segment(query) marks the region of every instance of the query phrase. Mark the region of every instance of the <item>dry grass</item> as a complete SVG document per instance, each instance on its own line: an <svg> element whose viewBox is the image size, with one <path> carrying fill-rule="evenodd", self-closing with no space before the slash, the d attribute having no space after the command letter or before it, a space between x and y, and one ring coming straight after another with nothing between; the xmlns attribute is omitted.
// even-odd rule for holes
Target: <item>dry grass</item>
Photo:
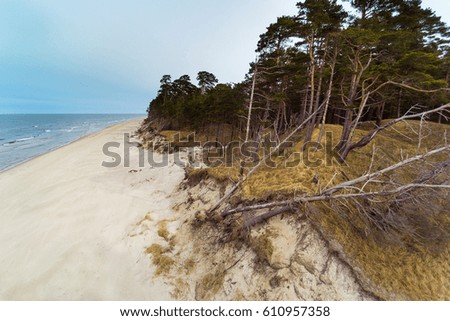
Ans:
<svg viewBox="0 0 450 321"><path fill-rule="evenodd" d="M216 271L207 274L198 282L197 282L195 290L196 294L195 296L196 300L211 300L214 296L216 294L222 289L225 278L225 270L220 266L214 270Z"/></svg>
<svg viewBox="0 0 450 321"><path fill-rule="evenodd" d="M239 290L237 290L232 300L235 301L248 301L249 299Z"/></svg>
<svg viewBox="0 0 450 321"><path fill-rule="evenodd" d="M364 173L368 168L374 149L375 153L373 170L381 169L395 163L399 160L438 146L442 146L444 129L450 126L431 123L425 123L421 131L428 135L422 140L421 149L417 149L417 133L419 129L419 121L410 121L406 123L399 123L384 132L363 148L354 150L347 159L345 164L341 165L334 161L332 157L326 156L324 149L320 149L316 152L310 152L308 156L300 150L303 143L299 142L287 152L295 152L295 154L274 158L275 167L263 166L242 185L240 196L247 200L262 200L282 195L289 196L296 194L311 194L316 193L322 189L328 184L329 187L350 178L354 178ZM240 179L238 166L221 166L191 171L190 175L209 176L221 182L234 182ZM325 131L331 133L333 146L337 144L343 127L336 125L326 125ZM361 138L369 130L355 130L354 140ZM306 160L307 158L312 162L322 162L318 167L310 166ZM318 130L314 130L313 141L317 140ZM410 140L403 136L402 130L412 139ZM325 147L325 134L321 141ZM286 167L287 163L298 165ZM329 182L334 177L333 182Z"/></svg>
<svg viewBox="0 0 450 321"><path fill-rule="evenodd" d="M165 254L165 253L169 252L169 249L165 248L162 246L158 244L152 244L151 246L146 249L146 253L152 255L152 262L156 269L155 275L157 276L160 275L169 273L171 269L175 262L171 257Z"/></svg>
<svg viewBox="0 0 450 321"><path fill-rule="evenodd" d="M183 267L185 269L185 273L188 275L191 274L195 267L196 263L194 259L190 258L189 258L184 262Z"/></svg>
<svg viewBox="0 0 450 321"><path fill-rule="evenodd" d="M169 236L170 234L167 228L167 220L163 220L159 222L158 223L158 236L162 237L164 240L168 242L170 240Z"/></svg>
<svg viewBox="0 0 450 321"><path fill-rule="evenodd" d="M448 259L450 247L448 246L439 254L430 253L427 248L416 246L413 250L404 245L382 245L374 239L365 237L355 231L347 219L335 211L327 211L326 215L322 215L317 219L322 229L341 245L349 258L374 285L383 289L377 294L386 299L401 300L450 300L450 283L448 277L450 270ZM358 219L350 215L350 219Z"/></svg>
<svg viewBox="0 0 450 321"><path fill-rule="evenodd" d="M190 287L188 282L182 278L176 278L176 280L172 282L172 284L174 288L171 294L175 299L180 300L181 300L186 297L186 296L189 292Z"/></svg>
<svg viewBox="0 0 450 321"><path fill-rule="evenodd" d="M137 223L136 224L137 226L141 225L143 222L147 221L151 221L153 220L150 213L148 213Z"/></svg>
<svg viewBox="0 0 450 321"><path fill-rule="evenodd" d="M158 134L164 137L166 141L174 143L178 140L174 139L178 136L180 141L184 141L193 140L195 136L195 141L202 145L208 142L215 142L217 138L217 142L221 143L225 145L232 140L238 140L237 134L231 135L232 130L230 125L224 125L224 128L219 132L219 137L216 137L217 129L215 125L213 127L207 128L200 133L194 132L196 131L184 130L179 131L173 130L168 130L160 131Z"/></svg>
<svg viewBox="0 0 450 321"><path fill-rule="evenodd" d="M235 182L239 180L239 168L236 166L231 167L223 166L217 166L219 167L214 167L205 169L209 175L213 177L217 180L221 182Z"/></svg>
<svg viewBox="0 0 450 321"><path fill-rule="evenodd" d="M159 135L165 137L166 141L170 142L174 142L177 135L179 135L179 139L185 141L183 140L187 140L189 135L193 133L190 131L180 131L170 130L167 130L159 132Z"/></svg>
<svg viewBox="0 0 450 321"><path fill-rule="evenodd" d="M268 228L258 235L252 236L250 240L250 244L252 248L256 254L259 259L263 261L270 262L271 257L274 251L274 247L273 244L272 239L277 236L274 231Z"/></svg>
<svg viewBox="0 0 450 321"><path fill-rule="evenodd" d="M450 267L448 259L450 252L450 245L441 245L439 252L432 252L426 247L407 239L400 245L382 242L361 232L364 224L354 211L331 210L326 206L319 205L318 210L323 214L312 216L327 235L341 245L345 254L357 269L374 285L379 288L378 294L385 299L434 300L450 300ZM260 169L243 184L239 196L245 200L266 200L272 198L285 198L297 194L315 194L327 185L331 186L359 176L367 171L375 150L372 171L386 167L402 159L443 145L445 135L449 138L450 126L425 122L421 128L419 121L409 121L396 124L392 128L382 132L368 145L351 153L344 165L334 163L329 166L323 164L317 167L308 167L303 162L292 168L285 168L286 157L275 158L276 168L265 167ZM207 175L220 181L236 181L239 177L237 167L227 168L217 167L203 170ZM397 173L397 180L408 181L417 175L419 167L411 167ZM270 245L262 238L253 246L262 258L270 254ZM437 219L446 224L449 223L448 195L442 199L441 216ZM333 144L337 143L342 127L335 125L327 125L325 130L333 133ZM369 125L355 131L354 140L360 138L371 129ZM312 155L315 159L323 159L325 155L323 149ZM419 149L417 144L419 131L425 136ZM299 151L302 143L298 142L292 150L299 152L299 158L304 156ZM318 134L315 130L313 141Z"/></svg>

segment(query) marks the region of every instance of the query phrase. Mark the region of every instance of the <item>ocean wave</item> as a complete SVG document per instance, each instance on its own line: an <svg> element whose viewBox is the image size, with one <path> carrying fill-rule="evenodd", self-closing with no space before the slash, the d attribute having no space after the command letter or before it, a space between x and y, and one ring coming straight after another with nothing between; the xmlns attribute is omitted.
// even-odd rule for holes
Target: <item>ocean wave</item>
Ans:
<svg viewBox="0 0 450 321"><path fill-rule="evenodd" d="M35 138L35 136L31 136L29 137L21 138L10 141L6 143L2 144L2 146L12 145L13 144L22 142L30 140Z"/></svg>
<svg viewBox="0 0 450 321"><path fill-rule="evenodd" d="M69 132L71 132L76 129L80 127L81 126L74 126L69 129L64 130L64 131Z"/></svg>
<svg viewBox="0 0 450 321"><path fill-rule="evenodd" d="M45 131L48 132L52 131L55 132L64 132L69 133L73 131L78 128L80 128L80 126L72 126L74 127L66 128L62 128Z"/></svg>
<svg viewBox="0 0 450 321"><path fill-rule="evenodd" d="M118 115L108 115L104 116L92 115L52 115L39 117L38 121L36 117L28 115L22 115L20 116L5 116L7 126L3 127L3 122L0 129L0 172L5 168L4 164L8 164L8 166L14 166L33 157L62 146L88 134L98 131L112 124L128 119L128 116ZM15 122L17 117L23 122L19 127Z"/></svg>
<svg viewBox="0 0 450 321"><path fill-rule="evenodd" d="M31 136L29 137L21 138L14 140L17 142L18 142L34 139L35 137L36 136Z"/></svg>

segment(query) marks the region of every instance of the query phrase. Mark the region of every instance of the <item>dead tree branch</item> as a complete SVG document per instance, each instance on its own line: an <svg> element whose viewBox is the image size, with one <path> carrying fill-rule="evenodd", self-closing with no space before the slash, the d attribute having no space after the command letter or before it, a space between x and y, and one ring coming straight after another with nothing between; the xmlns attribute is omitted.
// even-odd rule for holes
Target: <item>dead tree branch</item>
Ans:
<svg viewBox="0 0 450 321"><path fill-rule="evenodd" d="M262 159L245 175L236 183L232 187L213 207L209 209L208 214L211 215L224 201L228 200L239 187L259 168L271 157L287 142L309 122L321 109L320 107L311 114L298 126L282 141L267 155Z"/></svg>
<svg viewBox="0 0 450 321"><path fill-rule="evenodd" d="M436 168L429 172L423 177L418 179L414 182L397 187L389 190L373 191L366 192L361 188L354 186L360 183L370 182L374 182L374 179L387 173L401 168L411 163L419 161L446 151L450 151L450 145L448 145L420 155L414 156L375 172L366 174L354 179L346 181L324 190L321 194L308 196L298 197L290 200L260 204L227 210L222 212L222 217L238 213L263 209L268 208L292 206L307 202L324 201L334 199L342 199L381 196L387 196L397 194L414 189L450 189L450 184L424 184L423 182L430 180L434 176L450 165L450 158L438 165ZM334 194L338 191L349 189L357 189L358 193L348 193Z"/></svg>
<svg viewBox="0 0 450 321"><path fill-rule="evenodd" d="M245 221L244 225L243 227L247 229L251 228L251 227L259 224L262 223L272 217L282 214L291 210L293 208L289 205L280 208L269 211L261 215L257 216L255 216Z"/></svg>
<svg viewBox="0 0 450 321"><path fill-rule="evenodd" d="M360 148L365 146L372 141L379 132L386 129L399 122L404 121L410 119L418 118L423 119L431 114L441 113L446 120L449 116L444 113L448 113L450 109L450 104L445 104L445 105L426 111L420 113L410 114L406 114L403 116L392 120L383 125L378 127L374 129L366 135L359 140L353 143L349 141L346 147L343 151L341 155L342 160L345 160L348 155L350 151L356 148ZM354 125L357 126L357 124Z"/></svg>

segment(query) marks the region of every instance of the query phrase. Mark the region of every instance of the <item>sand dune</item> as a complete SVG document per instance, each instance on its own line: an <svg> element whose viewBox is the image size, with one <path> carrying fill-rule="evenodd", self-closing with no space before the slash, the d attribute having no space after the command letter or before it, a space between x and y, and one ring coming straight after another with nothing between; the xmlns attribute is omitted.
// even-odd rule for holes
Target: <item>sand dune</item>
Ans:
<svg viewBox="0 0 450 321"><path fill-rule="evenodd" d="M149 212L170 218L172 205L170 195L183 178L184 170L177 166L168 166L156 169L148 165L141 170L137 166L137 148L131 150L131 168L118 167L108 168L101 166L102 162L110 159L102 153L102 144L112 141L121 141L124 132L133 133L141 121L135 120L113 126L23 164L0 174L0 299L7 300L170 300L169 288L161 282L152 278L152 267L148 256L144 254L146 245L153 243L149 237L157 237L156 233L135 233L137 224Z"/></svg>

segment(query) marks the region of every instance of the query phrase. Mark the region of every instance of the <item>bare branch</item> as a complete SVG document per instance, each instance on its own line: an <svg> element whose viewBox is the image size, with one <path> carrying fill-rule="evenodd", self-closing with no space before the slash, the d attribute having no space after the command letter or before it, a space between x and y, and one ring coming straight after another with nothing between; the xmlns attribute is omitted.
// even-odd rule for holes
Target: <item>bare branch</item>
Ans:
<svg viewBox="0 0 450 321"><path fill-rule="evenodd" d="M388 80L390 81L387 81L378 86L374 91L373 89L373 93L375 93L382 89L384 87L391 84L397 86L414 91L418 92L427 93L433 93L441 91L449 91L450 89L450 88L445 88L447 87L431 90L426 90L414 87L403 83L399 83L394 81Z"/></svg>
<svg viewBox="0 0 450 321"><path fill-rule="evenodd" d="M293 206L308 202L325 201L335 199L342 199L365 198L372 196L387 196L415 189L423 188L440 189L450 189L450 185L419 184L412 183L410 184L404 185L395 189L380 191L371 192L351 193L331 195L322 194L324 195L307 196L285 201L266 203L227 210L222 213L223 217L233 214L244 212L257 210L275 207L288 206L290 210ZM287 210L282 211L286 212ZM275 216L273 215L269 217Z"/></svg>
<svg viewBox="0 0 450 321"><path fill-rule="evenodd" d="M441 112L443 111L448 112L450 108L450 104L445 104L445 105L426 111L419 113L411 114L406 114L403 116L392 120L388 122L384 125L376 128L363 137L358 141L353 143L349 142L347 146L342 153L341 157L344 161L350 151L356 148L360 148L366 146L369 142L373 140L378 133L379 132L387 128L388 128L397 123L408 119L419 118L424 118L429 115L435 113Z"/></svg>
<svg viewBox="0 0 450 321"><path fill-rule="evenodd" d="M355 179L344 182L333 187L324 192L329 194L334 192L336 190L348 186L352 186L358 183L364 182L373 178L377 177L406 165L426 158L436 154L438 154L447 150L450 150L450 144L437 149L435 149L424 154L419 155L412 157L406 159L381 170L361 176Z"/></svg>
<svg viewBox="0 0 450 321"><path fill-rule="evenodd" d="M287 205L277 209L273 210L270 211L258 216L255 216L245 221L244 226L244 228L251 228L251 227L261 223L274 216L276 216L289 211L292 210L291 206Z"/></svg>
<svg viewBox="0 0 450 321"><path fill-rule="evenodd" d="M369 181L375 182L373 179L412 163L446 151L450 149L450 145L448 145L443 147L433 150L421 155L414 156L375 172L366 174L352 180L349 180L334 186L323 191L322 194L316 195L296 197L290 200L278 202L274 202L259 204L223 211L221 215L223 217L234 214L247 211L298 204L306 202L323 201L333 199L340 199L360 197L381 196L385 196L399 193L408 190L422 188L445 189L450 189L450 185L446 184L436 185L423 183L419 180L409 184L403 185L393 189L370 192L364 192L362 188L355 187L355 185ZM345 190L350 188L359 190L359 193L352 193L334 194L340 190ZM445 167L450 163L450 159L449 159L441 164L443 165L437 167L437 169ZM436 171L432 173L436 175Z"/></svg>
<svg viewBox="0 0 450 321"><path fill-rule="evenodd" d="M319 112L321 108L320 107L310 115L295 129L269 153L263 158L245 175L236 183L233 186L210 210L209 208L208 214L210 214L216 210L223 202L230 198L237 189L259 168L271 157L277 152L278 152L281 146L291 139L291 137L299 131L307 124L308 124L311 119Z"/></svg>

